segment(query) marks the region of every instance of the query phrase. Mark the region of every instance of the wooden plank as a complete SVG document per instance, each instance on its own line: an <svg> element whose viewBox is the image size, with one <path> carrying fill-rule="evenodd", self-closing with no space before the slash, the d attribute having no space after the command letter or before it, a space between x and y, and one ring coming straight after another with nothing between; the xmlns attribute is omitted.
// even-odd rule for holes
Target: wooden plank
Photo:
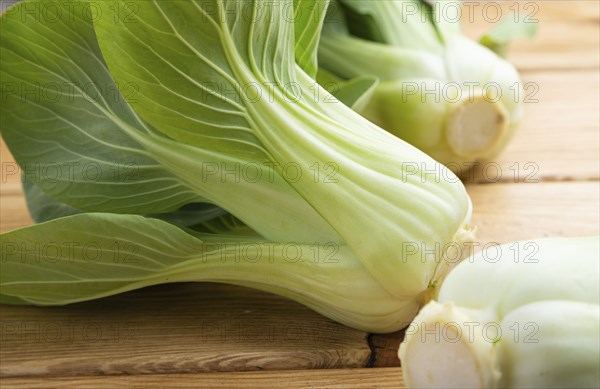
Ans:
<svg viewBox="0 0 600 389"><path fill-rule="evenodd" d="M598 180L600 176L600 92L600 74L596 71L582 71L578 72L527 72L523 74L523 80L528 86L528 95L525 105L525 116L512 141L504 152L492 161L480 164L473 172L466 175L466 182L516 182L533 183L541 181L582 180Z"/></svg>
<svg viewBox="0 0 600 389"><path fill-rule="evenodd" d="M497 23L498 17L512 17L512 12L518 11L521 16L538 21L538 34L533 40L521 39L514 41L510 48L508 59L521 70L547 70L598 69L600 62L599 48L600 44L600 2L593 0L570 0L566 1L542 0L535 1L525 0L513 1L467 1L463 6L462 17L461 21L466 34L471 37L477 39ZM448 17L452 19L454 14L448 13Z"/></svg>
<svg viewBox="0 0 600 389"><path fill-rule="evenodd" d="M225 285L204 283L189 283L157 286L94 301L61 307L46 308L0 305L1 321L0 377L29 376L52 376L137 374L158 373L189 373L215 371L280 370L291 369L344 368L365 366L370 356L365 333L336 323L290 300L270 294L244 288Z"/></svg>
<svg viewBox="0 0 600 389"><path fill-rule="evenodd" d="M297 304L275 296L243 288L209 284L180 284L156 287L96 301L59 308L1 307L2 325L2 374L6 376L25 375L122 374L193 372L215 370L286 369L366 366L369 362L375 366L397 366L396 354L401 333L384 336L372 335L369 343L376 353L372 358L364 333L338 325ZM473 224L479 227L478 233L481 244L529 239L545 236L599 235L600 193L598 182L566 182L562 183L468 185L474 204ZM51 341L60 329L60 341Z"/></svg>
<svg viewBox="0 0 600 389"><path fill-rule="evenodd" d="M15 161L3 139L0 142L0 233L27 226L33 223L28 212L21 185L21 170Z"/></svg>
<svg viewBox="0 0 600 389"><path fill-rule="evenodd" d="M478 227L478 239L482 244L491 243L504 243L519 240L524 240L550 236L574 237L596 235L600 235L600 185L597 181L587 182L491 185L475 185L467 186L473 200L474 208L472 224Z"/></svg>
<svg viewBox="0 0 600 389"><path fill-rule="evenodd" d="M20 182L20 177L21 171L19 167L16 163L11 153L3 139L0 138L0 191L4 190L5 184Z"/></svg>
<svg viewBox="0 0 600 389"><path fill-rule="evenodd" d="M403 389L402 372L400 368L379 368L377 369L346 369L313 371L315 370L249 372L174 375L115 376L61 377L52 378L4 379L0 380L0 386L4 389L21 389L26 388L37 389L63 388L94 389L113 389L128 388L133 389L174 388L188 388L209 389L218 388L241 389L268 388L284 388L289 389L312 388L345 389L378 388Z"/></svg>
<svg viewBox="0 0 600 389"><path fill-rule="evenodd" d="M31 225L33 222L29 214L20 183L11 182L3 184L0 190L0 233Z"/></svg>

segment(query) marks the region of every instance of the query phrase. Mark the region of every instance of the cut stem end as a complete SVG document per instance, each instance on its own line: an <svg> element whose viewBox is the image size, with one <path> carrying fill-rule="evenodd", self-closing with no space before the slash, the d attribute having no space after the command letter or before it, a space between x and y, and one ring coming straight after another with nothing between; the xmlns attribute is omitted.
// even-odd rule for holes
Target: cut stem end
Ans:
<svg viewBox="0 0 600 389"><path fill-rule="evenodd" d="M481 339L473 331L469 332L469 324L474 322L473 318L463 313L452 304L441 304L432 302L425 306L406 331L406 338L400 347L399 354L407 387L414 388L487 388L496 380L492 344Z"/></svg>
<svg viewBox="0 0 600 389"><path fill-rule="evenodd" d="M493 154L507 132L508 124L508 113L503 104L498 101L494 102L484 95L477 95L461 100L450 113L446 128L446 138L451 149L459 156L474 159L484 158Z"/></svg>

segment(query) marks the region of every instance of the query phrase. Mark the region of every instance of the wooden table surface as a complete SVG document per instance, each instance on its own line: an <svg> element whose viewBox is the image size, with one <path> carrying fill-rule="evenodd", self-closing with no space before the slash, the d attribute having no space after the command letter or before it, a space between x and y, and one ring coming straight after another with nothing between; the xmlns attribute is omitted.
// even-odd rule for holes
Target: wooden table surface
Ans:
<svg viewBox="0 0 600 389"><path fill-rule="evenodd" d="M214 284L174 284L149 288L95 301L58 308L42 308L1 306L0 311L0 384L2 388L118 388L125 387L158 388L168 387L233 388L277 387L294 388L403 388L402 377L396 353L402 334L373 335L337 324L298 304L276 296L239 287ZM600 155L600 5L594 1L569 1L505 2L502 8L515 7L539 20L539 33L535 40L513 44L509 59L517 65L527 86L526 118L511 145L486 172L480 169L466 184L474 204L473 224L477 226L480 243L504 242L549 236L579 236L600 234ZM2 143L1 147L2 179L0 194L0 230L4 232L31 224L23 198L18 174L13 174L14 161ZM474 8L474 20L464 22L468 35L476 36L490 26L482 18L482 6Z"/></svg>

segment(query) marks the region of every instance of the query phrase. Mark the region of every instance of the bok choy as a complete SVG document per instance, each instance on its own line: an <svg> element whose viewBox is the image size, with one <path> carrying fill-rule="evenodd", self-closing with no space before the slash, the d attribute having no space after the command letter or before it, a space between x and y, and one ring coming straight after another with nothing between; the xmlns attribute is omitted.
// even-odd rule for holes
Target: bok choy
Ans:
<svg viewBox="0 0 600 389"><path fill-rule="evenodd" d="M461 182L448 170L423 153L366 120L334 98L315 82L317 48L327 1L147 0L91 1L78 3L29 0L8 9L1 17L0 70L3 80L2 135L26 176L44 196L65 205L74 213L2 235L0 290L2 301L55 306L92 299L154 284L187 281L225 282L257 288L292 298L333 319L353 327L376 332L394 331L408 324L461 254L461 244L470 239L471 203ZM234 229L219 213L199 221L203 228L173 221L172 214L195 203L222 209L243 227Z"/></svg>
<svg viewBox="0 0 600 389"><path fill-rule="evenodd" d="M523 99L522 84L515 68L486 47L464 36L457 20L450 19L448 8L461 9L458 1L441 1L401 0L379 1L338 0L330 9L319 48L320 82L325 85L333 82L332 93L342 93L344 88L336 86L336 77L342 80L368 76L376 77L380 82L376 87L364 90L367 96L355 109L365 117L397 136L424 151L456 172L468 170L476 161L492 159L508 144L523 115ZM503 30L496 29L486 42L499 48L505 48L505 40L499 39L511 34L505 32L511 23L503 23ZM531 24L520 23L532 32Z"/></svg>
<svg viewBox="0 0 600 389"><path fill-rule="evenodd" d="M600 242L598 237L588 238L549 238L525 242L518 242L495 247L493 255L483 251L459 264L449 275L440 289L438 298L424 307L406 331L407 336L399 351L407 386L411 388L598 388L600 383L600 287L598 266Z"/></svg>

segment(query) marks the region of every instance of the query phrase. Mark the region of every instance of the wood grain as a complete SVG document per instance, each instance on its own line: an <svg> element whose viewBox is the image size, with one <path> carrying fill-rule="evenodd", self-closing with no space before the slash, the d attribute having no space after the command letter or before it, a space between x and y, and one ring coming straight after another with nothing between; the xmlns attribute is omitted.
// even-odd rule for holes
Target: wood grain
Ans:
<svg viewBox="0 0 600 389"><path fill-rule="evenodd" d="M231 371L265 369L333 368L367 366L399 366L396 354L402 333L387 335L372 335L367 343L367 334L341 326L295 303L273 295L238 287L213 284L179 284L154 287L101 300L58 308L0 307L2 331L0 375L8 376L174 373L208 371ZM566 182L560 183L472 185L467 187L474 204L473 224L478 226L479 241L481 245L550 236L573 236L596 235L600 233L600 190L597 182ZM45 358L52 349L53 359Z"/></svg>
<svg viewBox="0 0 600 389"><path fill-rule="evenodd" d="M562 236L566 237L600 235L600 207L599 182L578 182L531 184L483 185L469 186L468 190L473 200L474 211L472 224L478 227L477 235L480 243L502 243L551 236Z"/></svg>
<svg viewBox="0 0 600 389"><path fill-rule="evenodd" d="M217 284L197 283L162 285L94 301L53 308L0 306L1 320L0 376L54 376L168 373L191 373L198 372L365 367L370 356L366 333L340 325L292 301L270 294L244 288Z"/></svg>
<svg viewBox="0 0 600 389"><path fill-rule="evenodd" d="M600 2L593 0L576 0L566 1L544 0L533 1L527 0L508 0L504 1L469 1L469 6L463 5L462 20L463 27L468 36L477 39L496 24L499 17L513 17L513 12L518 11L521 17L528 17L528 20L537 20L538 34L532 39L517 39L510 46L508 58L520 70L597 70L600 65L599 47L600 43ZM498 6L501 12L495 11ZM450 20L453 14L448 13Z"/></svg>
<svg viewBox="0 0 600 389"><path fill-rule="evenodd" d="M29 214L20 183L16 182L11 182L9 183L3 183L0 188L0 233L31 225L33 222Z"/></svg>
<svg viewBox="0 0 600 389"><path fill-rule="evenodd" d="M522 75L528 91L525 100L525 116L512 141L501 155L489 163L483 163L471 174L466 177L466 182L511 182L534 183L542 181L598 180L600 176L600 110L600 75L597 71L559 72L527 72Z"/></svg>
<svg viewBox="0 0 600 389"><path fill-rule="evenodd" d="M217 388L240 389L271 388L284 388L289 389L312 388L345 389L378 388L399 389L404 388L401 368L378 368L376 369L348 369L311 371L307 370L271 372L250 372L195 374L183 374L105 377L94 376L82 377L70 377L14 379L0 379L0 386L4 389L22 389L26 388L35 389L71 388L86 389L119 389L123 388L136 389L171 388L175 389L182 388L212 389Z"/></svg>

